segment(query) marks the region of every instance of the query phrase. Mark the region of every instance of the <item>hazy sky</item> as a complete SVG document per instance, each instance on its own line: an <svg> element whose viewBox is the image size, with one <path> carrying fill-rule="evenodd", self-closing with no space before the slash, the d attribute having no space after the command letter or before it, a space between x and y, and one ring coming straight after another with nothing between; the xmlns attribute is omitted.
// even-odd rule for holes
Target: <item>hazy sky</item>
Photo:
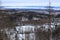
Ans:
<svg viewBox="0 0 60 40"><path fill-rule="evenodd" d="M7 6L47 6L49 2L49 0L2 0L2 5ZM51 5L54 6L59 6L60 4L60 0L51 0Z"/></svg>
<svg viewBox="0 0 60 40"><path fill-rule="evenodd" d="M49 0L1 0L1 5L4 6L21 6L19 7L24 6L48 6L49 4ZM51 6L60 6L60 0L50 0L51 4Z"/></svg>

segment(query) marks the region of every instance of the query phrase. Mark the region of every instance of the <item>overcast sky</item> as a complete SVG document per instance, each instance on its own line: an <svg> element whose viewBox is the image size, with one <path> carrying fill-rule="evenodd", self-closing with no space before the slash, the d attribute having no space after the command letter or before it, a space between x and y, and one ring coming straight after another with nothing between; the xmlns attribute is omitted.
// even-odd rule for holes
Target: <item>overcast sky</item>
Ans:
<svg viewBox="0 0 60 40"><path fill-rule="evenodd" d="M49 0L1 0L1 5L4 6L14 6L12 7L20 6L18 7L25 6L48 6L49 4ZM60 0L50 0L51 4L51 6L60 6Z"/></svg>

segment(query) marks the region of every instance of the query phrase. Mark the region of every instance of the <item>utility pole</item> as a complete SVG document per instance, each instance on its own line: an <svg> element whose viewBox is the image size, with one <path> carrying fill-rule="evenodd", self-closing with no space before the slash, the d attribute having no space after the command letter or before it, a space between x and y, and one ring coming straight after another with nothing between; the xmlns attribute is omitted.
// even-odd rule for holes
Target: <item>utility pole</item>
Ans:
<svg viewBox="0 0 60 40"><path fill-rule="evenodd" d="M48 9L49 13L49 31L48 29L50 38L49 40L52 40L52 35L51 24L51 20L52 22L51 17L51 0L49 0L49 11Z"/></svg>
<svg viewBox="0 0 60 40"><path fill-rule="evenodd" d="M49 16L49 28L51 31L51 4L50 0L49 1L49 10L48 8Z"/></svg>

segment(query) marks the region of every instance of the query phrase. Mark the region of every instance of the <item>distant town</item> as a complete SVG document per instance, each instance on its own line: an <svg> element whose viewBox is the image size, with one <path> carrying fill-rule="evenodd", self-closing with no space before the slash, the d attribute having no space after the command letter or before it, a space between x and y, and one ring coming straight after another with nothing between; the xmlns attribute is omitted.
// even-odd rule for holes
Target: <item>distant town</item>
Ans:
<svg viewBox="0 0 60 40"><path fill-rule="evenodd" d="M60 10L48 9L0 9L0 33L1 37L0 35L0 40L60 40L59 37L60 39ZM3 35L3 36L2 37L2 35Z"/></svg>

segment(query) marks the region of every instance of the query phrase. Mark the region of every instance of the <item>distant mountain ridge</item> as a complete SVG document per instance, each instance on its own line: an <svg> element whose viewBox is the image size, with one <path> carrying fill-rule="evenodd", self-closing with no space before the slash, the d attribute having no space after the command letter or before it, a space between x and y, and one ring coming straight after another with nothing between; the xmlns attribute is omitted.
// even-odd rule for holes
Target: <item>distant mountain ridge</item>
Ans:
<svg viewBox="0 0 60 40"><path fill-rule="evenodd" d="M48 6L0 6L0 8L12 9L48 9L50 7ZM54 10L60 9L60 6L50 6L51 9L56 9Z"/></svg>

